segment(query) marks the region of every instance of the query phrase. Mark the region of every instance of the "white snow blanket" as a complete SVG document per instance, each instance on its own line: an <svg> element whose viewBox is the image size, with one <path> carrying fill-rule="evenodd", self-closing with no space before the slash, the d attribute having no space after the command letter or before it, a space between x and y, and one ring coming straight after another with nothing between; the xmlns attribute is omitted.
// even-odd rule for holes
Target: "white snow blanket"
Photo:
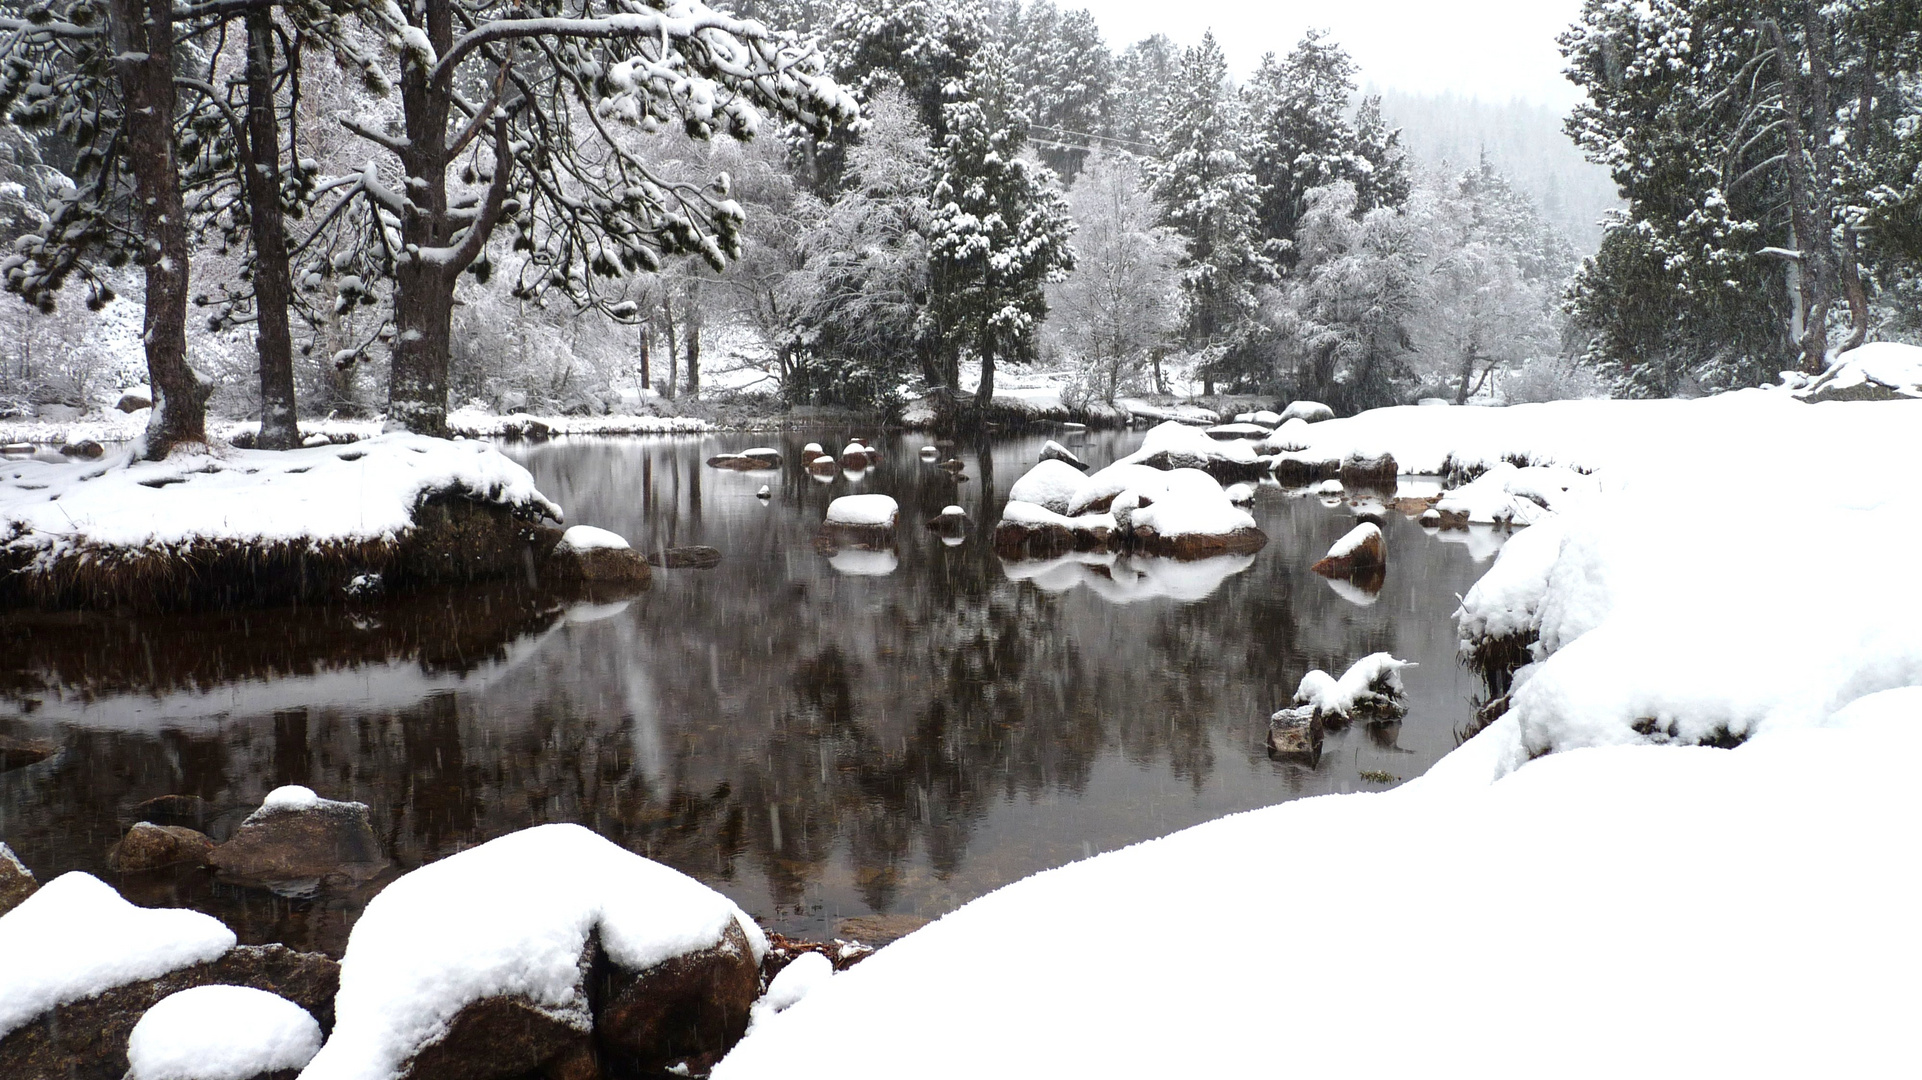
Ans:
<svg viewBox="0 0 1922 1080"><path fill-rule="evenodd" d="M825 520L828 525L891 528L895 523L898 516L898 504L892 497L881 494L861 494L840 497L833 500L827 510Z"/></svg>
<svg viewBox="0 0 1922 1080"><path fill-rule="evenodd" d="M134 461L124 452L102 461L50 463L32 460L0 463L0 542L31 545L45 558L83 547L163 549L205 540L251 543L313 543L395 539L411 528L414 508L425 494L457 490L497 503L529 509L559 520L562 511L536 489L530 472L484 442L444 440L396 432L355 443L278 452L225 449L177 452L160 462Z"/></svg>
<svg viewBox="0 0 1922 1080"><path fill-rule="evenodd" d="M461 409L448 413L449 433L471 438L494 437L523 429L531 422L537 422L556 435L611 436L708 433L716 430L713 423L699 418L628 415L575 416L512 414L505 416L474 409ZM103 443L130 442L144 434L151 413L147 408L128 414L110 408L74 421L0 420L0 443L24 442L56 446L88 439ZM325 436L329 442L340 443L374 438L382 433L385 419L378 417L362 420L310 419L299 422L303 437ZM259 421L208 419L207 432L215 442L226 443L241 435L258 435Z"/></svg>
<svg viewBox="0 0 1922 1080"><path fill-rule="evenodd" d="M1241 465L1253 465L1262 459L1248 439L1218 440L1210 437L1201 429L1175 421L1167 421L1149 430L1145 435L1141 447L1131 454L1121 459L1122 463L1140 463L1165 452L1178 465L1198 465L1204 462L1219 461Z"/></svg>
<svg viewBox="0 0 1922 1080"><path fill-rule="evenodd" d="M1255 521L1248 512L1233 503L1218 481L1207 473L1197 469L1182 468L1169 471L1158 497L1148 506L1135 506L1130 514L1133 529L1152 528L1158 535L1168 538L1191 535L1220 536L1255 527ZM1139 499L1141 493L1131 491L1125 494Z"/></svg>
<svg viewBox="0 0 1922 1080"><path fill-rule="evenodd" d="M1434 508L1443 513L1464 514L1470 524L1494 524L1531 525L1553 511L1565 510L1599 490L1594 478L1564 467L1550 466L1519 467L1504 460L1496 464L1474 480L1444 493Z"/></svg>
<svg viewBox="0 0 1922 1080"><path fill-rule="evenodd" d="M513 833L409 872L374 897L353 929L342 962L336 1028L302 1080L390 1080L417 1051L441 1037L461 1007L485 997L517 994L566 1024L588 1031L592 1020L578 964L589 935L596 934L612 961L630 970L645 970L665 960L719 944L730 924L740 925L758 961L767 945L757 924L725 897L678 872L627 851L578 825L553 823Z"/></svg>
<svg viewBox="0 0 1922 1080"><path fill-rule="evenodd" d="M1620 746L1544 757L1498 782L1418 780L1390 793L1325 796L1244 813L1028 878L989 895L890 945L757 1027L714 1071L715 1080L827 1080L1215 1076L1394 1077L1893 1076L1911 1069L1913 1022L1922 994L1904 974L1922 964L1922 877L1900 852L1922 810L1922 785L1863 775L1864 764L1922 754L1922 690L1862 701L1826 729L1775 733L1733 751ZM1282 925L1310 908L1369 931L1288 934L1280 969L1264 952Z"/></svg>
<svg viewBox="0 0 1922 1080"><path fill-rule="evenodd" d="M130 1069L126 1080L248 1080L274 1071L302 1069L313 1057L323 1043L319 1024L304 1008L273 993L247 987L211 985L184 990L162 999L143 1015L130 1034L127 1050Z"/></svg>
<svg viewBox="0 0 1922 1080"><path fill-rule="evenodd" d="M235 946L237 936L217 919L185 909L144 909L127 902L111 886L87 873L71 872L49 881L0 920L0 1038L53 1007L91 997L126 983L158 977L181 968L216 959Z"/></svg>

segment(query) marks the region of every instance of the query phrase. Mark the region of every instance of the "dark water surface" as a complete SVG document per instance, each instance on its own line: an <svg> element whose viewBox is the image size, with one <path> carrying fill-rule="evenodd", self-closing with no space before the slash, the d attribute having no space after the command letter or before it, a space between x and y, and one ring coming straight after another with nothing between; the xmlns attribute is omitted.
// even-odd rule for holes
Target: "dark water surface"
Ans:
<svg viewBox="0 0 1922 1080"><path fill-rule="evenodd" d="M42 879L77 868L103 875L141 904L189 904L227 919L243 938L339 952L355 913L394 873L530 824L571 820L712 884L778 931L829 935L842 918L880 913L934 917L1018 877L1227 814L1307 795L1378 788L1362 771L1414 777L1450 748L1471 715L1475 680L1455 664L1452 610L1486 563L1390 514L1388 580L1377 598L1346 597L1307 569L1355 521L1349 508L1262 487L1253 512L1272 542L1260 554L1188 565L1151 560L1004 566L985 542L1007 488L1037 457L1043 438L1008 439L968 452L963 483L917 458L921 437L890 439L886 460L858 479L813 480L793 465L805 441L839 449L851 432L571 441L506 447L577 523L609 527L645 549L709 544L724 553L718 569L656 571L652 589L628 603L564 606L500 585L350 607L158 618L0 616L0 735L54 739L61 750L44 763L0 773L0 835ZM274 787L289 782L367 804L396 871L352 893L294 899L220 884L204 871L120 876L106 870L106 855L144 799L184 793L207 800L204 830L221 839ZM1333 732L1317 769L1268 760L1265 722L1311 666L1333 670L1378 649L1421 663L1406 674L1411 712L1401 725ZM903 506L898 553L822 555L813 543L830 498L853 492L887 492ZM772 443L791 463L780 472L728 473L702 465L710 454ZM953 547L920 526L950 502L966 507L975 524ZM1139 444L1139 433L1111 433L1070 444L1098 467Z"/></svg>

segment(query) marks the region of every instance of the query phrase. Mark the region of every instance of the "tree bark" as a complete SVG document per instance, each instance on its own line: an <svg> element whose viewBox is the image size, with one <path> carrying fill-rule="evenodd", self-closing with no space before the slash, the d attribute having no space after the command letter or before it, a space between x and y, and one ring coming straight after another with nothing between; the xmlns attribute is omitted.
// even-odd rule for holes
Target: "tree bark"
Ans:
<svg viewBox="0 0 1922 1080"><path fill-rule="evenodd" d="M640 329L639 340L639 361L640 383L644 398L645 391L651 387L651 372L650 341L652 334L652 318L643 317L639 324Z"/></svg>
<svg viewBox="0 0 1922 1080"><path fill-rule="evenodd" d="M699 389L701 314L699 303L698 284L691 281L687 287L685 302L685 324L683 332L686 351L687 390L691 396L698 396Z"/></svg>
<svg viewBox="0 0 1922 1080"><path fill-rule="evenodd" d="M211 390L187 364L185 326L188 295L188 238L172 129L177 107L172 58L172 8L170 0L108 0L108 16L117 72L126 104L126 158L134 175L143 241L139 259L145 273L144 346L154 406L144 440L144 455L159 460L182 442L205 442L205 402Z"/></svg>
<svg viewBox="0 0 1922 1080"><path fill-rule="evenodd" d="M299 446L289 314L292 284L280 196L279 135L273 85L273 27L271 11L260 7L246 13L248 110L246 135L240 142L249 205L250 229L254 244L254 283L256 307L256 341L261 397L260 430L256 444L259 449L287 450Z"/></svg>
<svg viewBox="0 0 1922 1080"><path fill-rule="evenodd" d="M1785 35L1775 20L1763 19L1760 24L1770 40L1782 89L1786 155L1786 173L1792 229L1799 245L1802 329L1797 345L1802 354L1801 365L1805 372L1818 373L1827 368L1827 317L1833 301L1834 270L1828 255L1828 228L1827 199L1815 190L1818 183L1825 192L1831 179L1825 174L1812 174L1812 158L1823 161L1823 151L1810 143L1826 141L1826 117L1817 113L1824 125L1819 132L1806 131L1803 111L1805 103L1799 57L1791 53ZM1826 106L1826 75L1812 54L1811 90L1817 107ZM1809 30L1816 29L1815 0L1809 0ZM1813 34L1808 44L1815 49Z"/></svg>
<svg viewBox="0 0 1922 1080"><path fill-rule="evenodd" d="M988 334L979 351L980 377L975 396L975 407L978 413L985 413L992 401L994 393L995 359L995 346L994 335Z"/></svg>
<svg viewBox="0 0 1922 1080"><path fill-rule="evenodd" d="M664 280L662 306L665 322L664 329L667 361L668 365L667 377L663 396L669 399L676 398L679 376L676 349L676 330L671 292L671 288Z"/></svg>

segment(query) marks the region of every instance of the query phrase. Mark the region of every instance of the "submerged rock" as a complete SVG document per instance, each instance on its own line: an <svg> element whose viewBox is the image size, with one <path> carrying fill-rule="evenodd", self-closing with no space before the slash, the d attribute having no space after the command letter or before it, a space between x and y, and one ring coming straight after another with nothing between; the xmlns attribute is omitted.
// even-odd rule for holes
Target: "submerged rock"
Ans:
<svg viewBox="0 0 1922 1080"><path fill-rule="evenodd" d="M646 561L652 566L668 569L708 569L719 565L722 560L722 553L716 548L705 546L685 546L666 549L650 554Z"/></svg>
<svg viewBox="0 0 1922 1080"><path fill-rule="evenodd" d="M1267 745L1269 756L1279 760L1298 761L1312 766L1318 763L1323 750L1325 727L1321 714L1311 707L1296 707L1278 710L1270 718Z"/></svg>
<svg viewBox="0 0 1922 1080"><path fill-rule="evenodd" d="M23 739L7 736L0 736L0 772L37 764L53 756L57 751L57 745L50 740L42 739Z"/></svg>
<svg viewBox="0 0 1922 1080"><path fill-rule="evenodd" d="M4 842L0 842L0 916L3 916L30 896L38 889L38 883L32 874Z"/></svg>
<svg viewBox="0 0 1922 1080"><path fill-rule="evenodd" d="M752 448L738 453L717 455L709 458L706 463L712 467L737 471L754 471L778 469L782 463L782 458L778 451L771 448Z"/></svg>
<svg viewBox="0 0 1922 1080"><path fill-rule="evenodd" d="M357 884L375 877L389 865L372 829L366 804L326 800L305 787L287 786L271 792L259 810L244 820L229 841L214 848L210 860L223 879L244 885L306 889Z"/></svg>
<svg viewBox="0 0 1922 1080"><path fill-rule="evenodd" d="M179 865L206 866L216 845L210 838L201 832L182 826L158 825L139 821L108 854L108 865L113 870L130 873Z"/></svg>

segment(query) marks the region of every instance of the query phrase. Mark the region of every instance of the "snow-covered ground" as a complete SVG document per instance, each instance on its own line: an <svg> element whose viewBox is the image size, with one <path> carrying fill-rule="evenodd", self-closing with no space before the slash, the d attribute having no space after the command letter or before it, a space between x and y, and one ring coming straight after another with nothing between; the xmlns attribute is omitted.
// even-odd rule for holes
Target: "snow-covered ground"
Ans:
<svg viewBox="0 0 1922 1080"><path fill-rule="evenodd" d="M37 558L56 558L83 548L164 549L211 539L256 544L374 541L391 539L410 528L416 503L426 493L457 490L559 519L562 511L535 489L531 474L487 443L447 441L393 433L351 444L278 452L227 449L177 452L161 462L133 461L125 450L96 461L0 461L0 541L33 549Z"/></svg>
<svg viewBox="0 0 1922 1080"><path fill-rule="evenodd" d="M536 422L554 435L604 435L700 434L715 430L715 424L702 418L615 414L592 416L572 416L517 414L501 415L465 407L448 414L450 433L471 438L493 437L523 432ZM56 447L90 440L106 444L127 442L139 437L146 428L150 410L142 409L130 414L109 409L69 421L0 420L0 445L25 444ZM371 438L382 433L383 418L359 420L311 419L300 421L302 437L315 444L323 441L341 443ZM208 418L207 433L217 443L231 442L237 436L258 434L259 422Z"/></svg>
<svg viewBox="0 0 1922 1080"><path fill-rule="evenodd" d="M1031 877L965 906L766 1018L718 1068L716 1078L1249 1075L1899 1076L1914 1063L1909 1027L1922 995L1910 973L1922 962L1922 872L1909 857L1922 787L1883 765L1922 752L1922 583L1906 550L1922 526L1922 401L1804 404L1785 392L1753 391L1693 402L1572 402L1504 409L1413 407L1308 425L1316 453L1391 452L1405 471L1483 470L1513 459L1592 472L1501 468L1486 494L1527 501L1536 511L1463 604L1464 635L1539 635L1505 717L1396 791L1320 797L1239 815ZM1070 588L1077 558L1035 568Z"/></svg>

